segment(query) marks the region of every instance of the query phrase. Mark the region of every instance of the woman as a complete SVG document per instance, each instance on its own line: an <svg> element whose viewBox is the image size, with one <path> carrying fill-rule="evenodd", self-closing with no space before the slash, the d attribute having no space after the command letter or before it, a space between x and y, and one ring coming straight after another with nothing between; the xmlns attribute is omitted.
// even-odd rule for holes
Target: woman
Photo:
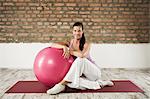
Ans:
<svg viewBox="0 0 150 99"><path fill-rule="evenodd" d="M99 68L91 59L89 55L90 48L90 44L86 42L85 37L83 31L83 24L79 22L76 22L73 26L73 39L71 39L70 43L66 44L66 47L65 45L57 44L56 43L51 46L52 47L58 48L62 48L64 52L63 54L64 58L69 58L70 55L72 55L76 57L76 58L72 64L68 72L65 76L62 81L57 84L52 88L48 90L47 91L48 94L56 94L61 92L66 89L65 88L66 85L72 88L80 89L84 90L85 89L92 89L97 90L95 89L100 89L105 86L108 85L108 86L112 86L114 85L113 82L109 81L102 81L101 78L101 72Z"/></svg>

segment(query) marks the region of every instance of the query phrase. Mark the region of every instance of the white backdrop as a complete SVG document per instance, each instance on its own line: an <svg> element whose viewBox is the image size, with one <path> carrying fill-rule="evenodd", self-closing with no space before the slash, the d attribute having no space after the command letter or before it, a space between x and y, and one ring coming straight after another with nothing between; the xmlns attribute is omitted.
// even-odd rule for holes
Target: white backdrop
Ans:
<svg viewBox="0 0 150 99"><path fill-rule="evenodd" d="M98 65L102 68L150 68L150 44L148 43L144 43L146 44L92 44L91 50L90 53L92 57ZM49 46L52 44L48 43L0 43L0 68L20 68L18 69L24 68L26 69L33 68L33 66L34 60L38 52L44 48Z"/></svg>

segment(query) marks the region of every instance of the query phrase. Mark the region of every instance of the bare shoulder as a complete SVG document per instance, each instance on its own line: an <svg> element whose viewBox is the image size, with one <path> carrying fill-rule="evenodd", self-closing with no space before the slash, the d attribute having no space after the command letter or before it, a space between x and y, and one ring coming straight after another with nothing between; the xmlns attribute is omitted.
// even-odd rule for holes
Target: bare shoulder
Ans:
<svg viewBox="0 0 150 99"><path fill-rule="evenodd" d="M73 43L73 39L70 39L70 43Z"/></svg>
<svg viewBox="0 0 150 99"><path fill-rule="evenodd" d="M86 42L84 45L85 48L89 48L91 45L91 43L90 42Z"/></svg>

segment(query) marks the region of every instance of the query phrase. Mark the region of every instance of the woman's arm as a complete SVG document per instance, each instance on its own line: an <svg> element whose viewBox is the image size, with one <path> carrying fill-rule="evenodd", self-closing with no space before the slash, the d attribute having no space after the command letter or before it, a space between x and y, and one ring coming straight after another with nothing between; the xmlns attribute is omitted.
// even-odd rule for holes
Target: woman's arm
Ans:
<svg viewBox="0 0 150 99"><path fill-rule="evenodd" d="M70 41L69 40L65 40L65 42L60 42L52 43L51 47L60 48L69 47L70 43Z"/></svg>
<svg viewBox="0 0 150 99"><path fill-rule="evenodd" d="M69 51L69 47L68 47L65 45L64 44L52 43L51 47L63 49L63 55L61 55L65 57L63 58L69 58L70 54Z"/></svg>
<svg viewBox="0 0 150 99"><path fill-rule="evenodd" d="M52 43L51 47L58 48L62 48L62 49L66 47L67 47L67 46L60 44L56 43Z"/></svg>
<svg viewBox="0 0 150 99"><path fill-rule="evenodd" d="M90 49L91 44L86 43L84 46L84 49L81 51L74 51L70 50L70 54L76 56L77 57L81 57L82 58L87 57L88 54Z"/></svg>

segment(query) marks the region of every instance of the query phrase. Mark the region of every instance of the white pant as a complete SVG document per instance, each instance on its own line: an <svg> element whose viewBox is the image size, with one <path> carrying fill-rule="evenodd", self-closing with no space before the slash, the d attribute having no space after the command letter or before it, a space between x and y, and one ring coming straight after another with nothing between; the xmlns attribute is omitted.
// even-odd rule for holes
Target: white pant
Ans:
<svg viewBox="0 0 150 99"><path fill-rule="evenodd" d="M98 68L96 64L93 63L86 58L78 58L80 57L76 58L72 64L72 65L69 70L67 74L66 75L63 80L71 82L72 83L69 83L66 85L72 88L83 89L87 88L85 89L100 89L100 86L98 82L96 81L100 79L101 79L101 72L99 68ZM85 77L81 76L84 74Z"/></svg>

